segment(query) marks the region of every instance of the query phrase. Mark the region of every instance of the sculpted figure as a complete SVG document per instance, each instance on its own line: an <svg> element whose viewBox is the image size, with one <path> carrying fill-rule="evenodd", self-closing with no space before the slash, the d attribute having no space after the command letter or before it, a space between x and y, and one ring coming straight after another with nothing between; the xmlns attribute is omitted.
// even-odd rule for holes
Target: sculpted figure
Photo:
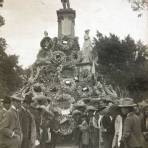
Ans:
<svg viewBox="0 0 148 148"><path fill-rule="evenodd" d="M92 45L89 34L90 30L86 30L85 32L84 39L83 50L82 48L83 56L83 62L91 62L92 60L92 47L93 49Z"/></svg>
<svg viewBox="0 0 148 148"><path fill-rule="evenodd" d="M62 4L64 9L69 8L70 8L70 4L69 0L61 0Z"/></svg>

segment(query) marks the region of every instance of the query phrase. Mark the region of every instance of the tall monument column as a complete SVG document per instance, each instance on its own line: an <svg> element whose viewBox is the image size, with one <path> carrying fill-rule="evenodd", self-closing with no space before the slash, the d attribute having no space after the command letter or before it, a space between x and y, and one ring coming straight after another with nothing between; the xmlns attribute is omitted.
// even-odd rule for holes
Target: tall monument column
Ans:
<svg viewBox="0 0 148 148"><path fill-rule="evenodd" d="M65 36L72 38L75 37L75 20L76 14L75 10L74 10L69 7L70 6L69 4L67 8L66 5L66 4L62 6L64 6L63 9L61 9L57 11L58 23L58 37L61 38Z"/></svg>

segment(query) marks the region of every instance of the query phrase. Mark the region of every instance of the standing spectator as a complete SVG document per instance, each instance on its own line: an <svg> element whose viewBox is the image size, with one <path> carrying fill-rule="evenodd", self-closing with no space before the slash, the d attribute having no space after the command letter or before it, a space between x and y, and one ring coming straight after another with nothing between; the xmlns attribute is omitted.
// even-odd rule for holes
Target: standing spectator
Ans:
<svg viewBox="0 0 148 148"><path fill-rule="evenodd" d="M29 109L30 107L31 102L32 104L32 97L30 95L26 95L24 100L23 101L23 105L22 103L21 109L19 113L20 118L19 116L22 131L23 135L22 144L21 143L21 148L32 148L34 144L35 141L32 141L32 125L34 121L32 120L34 120L33 116L30 111Z"/></svg>
<svg viewBox="0 0 148 148"><path fill-rule="evenodd" d="M112 148L120 148L120 143L122 135L123 125L123 118L121 114L121 110L120 107L114 105L110 108L110 112L114 120L114 135L112 143Z"/></svg>
<svg viewBox="0 0 148 148"><path fill-rule="evenodd" d="M124 147L129 148L143 148L143 138L141 126L141 120L139 120L139 118L136 114L134 110L134 106L135 108L136 104L134 104L133 100L129 98L125 98L122 102L122 104L120 104L121 110L122 113L127 115L127 116L124 123L123 130L123 135L121 141L123 144L124 142Z"/></svg>
<svg viewBox="0 0 148 148"><path fill-rule="evenodd" d="M2 99L1 103L2 101L2 110L0 112L0 123L2 121L5 116L6 113L9 109L11 105L11 98L7 96L3 99Z"/></svg>
<svg viewBox="0 0 148 148"><path fill-rule="evenodd" d="M72 113L72 114L74 121L75 124L73 132L73 140L75 144L79 146L79 148L81 147L81 131L79 127L79 126L82 122L81 117L82 117L82 113L78 110L74 110Z"/></svg>
<svg viewBox="0 0 148 148"><path fill-rule="evenodd" d="M81 148L88 148L89 146L89 128L87 120L87 116L85 115L83 115L82 120L82 122L79 126L80 129L82 133L81 136Z"/></svg>
<svg viewBox="0 0 148 148"><path fill-rule="evenodd" d="M52 111L54 112L54 116L50 122L51 134L51 148L55 148L57 143L57 142L58 138L57 140L58 136L59 128L60 124L58 119L59 117L59 112L56 110Z"/></svg>
<svg viewBox="0 0 148 148"><path fill-rule="evenodd" d="M41 133L41 127L40 127L42 124L42 109L43 108L39 107L43 105L46 106L48 105L47 98L46 96L42 95L38 95L36 96L35 96L31 99L33 99L33 103L31 105L30 110L33 115L35 120L36 130L36 138L35 143L36 147L40 145Z"/></svg>
<svg viewBox="0 0 148 148"><path fill-rule="evenodd" d="M114 124L112 116L110 116L110 115L108 112L104 114L101 121L103 129L104 129L102 133L103 142L104 148L111 148L112 147L112 143L114 132Z"/></svg>
<svg viewBox="0 0 148 148"><path fill-rule="evenodd" d="M148 146L148 104L145 104L145 106L143 110L143 114L144 116L142 122L142 128L143 134L145 139L144 148L147 148Z"/></svg>
<svg viewBox="0 0 148 148"><path fill-rule="evenodd" d="M43 105L39 107L42 109L42 115L41 113L42 119L40 126L40 132L41 130L40 139L40 148L48 148L52 147L50 143L51 141L51 137L50 130L51 120L52 120L54 116L55 115L50 113L52 112L50 112L48 107Z"/></svg>
<svg viewBox="0 0 148 148"><path fill-rule="evenodd" d="M89 123L89 146L92 148L96 148L96 131L97 133L96 128L94 125L94 114L96 110L96 108L92 106L88 106L87 108Z"/></svg>
<svg viewBox="0 0 148 148"><path fill-rule="evenodd" d="M4 118L0 123L0 148L20 148L21 144L22 135L20 123L18 111L20 109L22 98L18 95L14 95L10 98L12 99L11 102L11 106L9 110L7 112Z"/></svg>

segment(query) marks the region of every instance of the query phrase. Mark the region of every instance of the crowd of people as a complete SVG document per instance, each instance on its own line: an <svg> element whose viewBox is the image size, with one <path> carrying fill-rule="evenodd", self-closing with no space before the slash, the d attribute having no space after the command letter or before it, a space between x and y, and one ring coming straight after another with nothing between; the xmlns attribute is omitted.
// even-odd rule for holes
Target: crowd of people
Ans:
<svg viewBox="0 0 148 148"><path fill-rule="evenodd" d="M133 99L129 98L123 98L119 99L118 103L114 104L113 100L106 100L95 98L84 98L78 103L73 105L72 109L70 114L73 120L74 124L72 135L72 142L80 148L148 148L148 104L145 103L142 108L137 104L134 103ZM53 108L51 104L52 100L45 96L41 95L33 97L28 93L23 99L20 95L15 95L1 99L0 118L0 148L55 148L58 142L57 141L60 134L59 130L60 126L59 117L59 111Z"/></svg>

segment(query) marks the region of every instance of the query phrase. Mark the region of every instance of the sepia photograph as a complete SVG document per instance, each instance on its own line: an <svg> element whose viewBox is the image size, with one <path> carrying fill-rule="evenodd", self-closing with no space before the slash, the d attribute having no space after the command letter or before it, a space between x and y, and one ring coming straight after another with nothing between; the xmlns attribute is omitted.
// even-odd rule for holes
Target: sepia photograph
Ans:
<svg viewBox="0 0 148 148"><path fill-rule="evenodd" d="M148 148L148 0L0 0L0 148Z"/></svg>

